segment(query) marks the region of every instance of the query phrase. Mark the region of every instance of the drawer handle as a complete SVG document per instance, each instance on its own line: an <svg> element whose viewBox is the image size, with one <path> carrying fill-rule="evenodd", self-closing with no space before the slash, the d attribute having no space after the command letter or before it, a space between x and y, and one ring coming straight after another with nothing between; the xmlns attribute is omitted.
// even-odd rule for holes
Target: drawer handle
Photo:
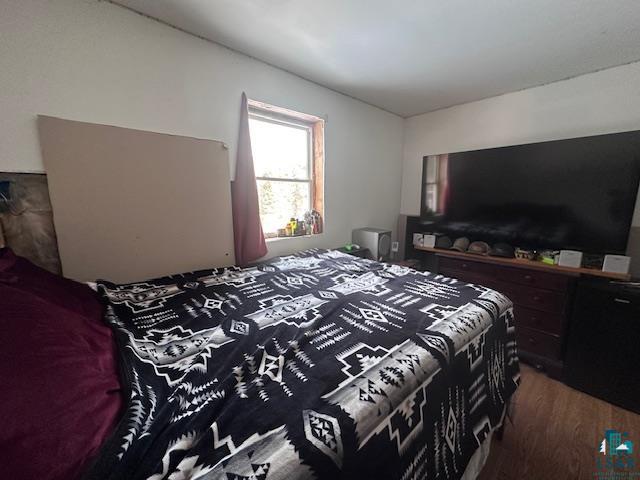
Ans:
<svg viewBox="0 0 640 480"><path fill-rule="evenodd" d="M528 340L529 344L534 345L536 344L536 342L533 338L529 337Z"/></svg>
<svg viewBox="0 0 640 480"><path fill-rule="evenodd" d="M631 304L631 301L626 299L618 298L614 298L614 302L625 304Z"/></svg>
<svg viewBox="0 0 640 480"><path fill-rule="evenodd" d="M462 263L461 266L462 269L468 269L468 264L464 263Z"/></svg>
<svg viewBox="0 0 640 480"><path fill-rule="evenodd" d="M536 295L537 296L533 296L533 301L538 302L542 299L540 297Z"/></svg>
<svg viewBox="0 0 640 480"><path fill-rule="evenodd" d="M527 274L527 275L524 276L524 278L526 281L530 281L534 279L533 278L532 276Z"/></svg>

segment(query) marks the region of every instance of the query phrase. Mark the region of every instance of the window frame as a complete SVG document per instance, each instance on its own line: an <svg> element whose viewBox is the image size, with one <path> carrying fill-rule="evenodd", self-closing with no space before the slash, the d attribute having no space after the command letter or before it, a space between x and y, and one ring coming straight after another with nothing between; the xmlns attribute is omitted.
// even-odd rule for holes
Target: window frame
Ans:
<svg viewBox="0 0 640 480"><path fill-rule="evenodd" d="M324 212L324 128L325 122L323 118L279 107L250 99L248 103L248 110L249 118L289 127L298 128L307 132L307 178L303 179L295 178L286 178L262 176L256 176L256 181L264 181L298 183L307 183L309 190L309 205L311 210L315 210L319 212L322 220L323 228L325 223ZM277 231L273 232L263 231L266 239L283 238L294 238L297 236L289 237L279 237Z"/></svg>
<svg viewBox="0 0 640 480"><path fill-rule="evenodd" d="M442 154L438 155L429 155L423 157L423 162L421 192L421 217L426 218L433 218L441 216L445 213L448 187L448 154ZM433 168L433 178L429 178L430 168Z"/></svg>

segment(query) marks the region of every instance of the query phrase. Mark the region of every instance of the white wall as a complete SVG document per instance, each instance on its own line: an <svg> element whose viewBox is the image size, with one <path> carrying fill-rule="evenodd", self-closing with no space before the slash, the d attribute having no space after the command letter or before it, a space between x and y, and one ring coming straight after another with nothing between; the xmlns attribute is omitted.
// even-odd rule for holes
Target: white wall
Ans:
<svg viewBox="0 0 640 480"><path fill-rule="evenodd" d="M420 208L422 157L429 154L446 153L510 145L640 129L640 62L601 71L546 85L412 117L405 121L401 213L417 216ZM636 205L633 224L640 227L640 197Z"/></svg>
<svg viewBox="0 0 640 480"><path fill-rule="evenodd" d="M325 135L325 204L326 228L324 235L311 239L291 239L269 243L270 256L311 247L338 247L350 240L351 229L363 226L395 228L400 205L402 138L403 122L401 118L334 92L250 58L176 30L109 3L92 0L0 0L0 171L43 172L36 127L36 115L43 114L71 119L224 141L229 144L231 159L235 156L241 91L246 91L249 97L280 106L328 118Z"/></svg>

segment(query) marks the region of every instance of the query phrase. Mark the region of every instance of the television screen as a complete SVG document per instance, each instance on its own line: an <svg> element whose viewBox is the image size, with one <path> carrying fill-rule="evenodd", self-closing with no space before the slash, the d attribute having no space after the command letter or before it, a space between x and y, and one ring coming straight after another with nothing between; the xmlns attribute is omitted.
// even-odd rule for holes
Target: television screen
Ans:
<svg viewBox="0 0 640 480"><path fill-rule="evenodd" d="M424 157L422 204L421 220L436 222L437 230L454 237L466 236L473 240L492 242L502 241L525 248L574 249L590 253L625 253L640 179L640 131L621 133Z"/></svg>

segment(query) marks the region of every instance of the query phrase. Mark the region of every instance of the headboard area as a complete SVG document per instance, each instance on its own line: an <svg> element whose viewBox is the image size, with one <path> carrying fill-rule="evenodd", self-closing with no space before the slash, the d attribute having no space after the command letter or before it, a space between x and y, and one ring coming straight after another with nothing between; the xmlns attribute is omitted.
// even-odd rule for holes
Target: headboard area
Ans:
<svg viewBox="0 0 640 480"><path fill-rule="evenodd" d="M46 175L42 174L0 172L0 247L5 246L10 247L16 254L27 258L37 265L57 274L61 273L61 268Z"/></svg>

